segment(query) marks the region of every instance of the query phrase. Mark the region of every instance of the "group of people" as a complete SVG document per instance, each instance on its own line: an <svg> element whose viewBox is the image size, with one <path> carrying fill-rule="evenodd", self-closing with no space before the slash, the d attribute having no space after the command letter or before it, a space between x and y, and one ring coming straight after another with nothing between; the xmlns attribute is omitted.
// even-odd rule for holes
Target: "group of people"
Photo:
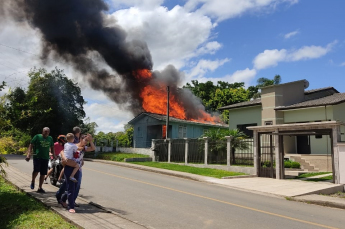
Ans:
<svg viewBox="0 0 345 229"><path fill-rule="evenodd" d="M26 161L30 161L31 154L33 154L33 169L31 185L30 184L31 189L35 189L35 181L38 174L40 172L38 193L45 193L45 191L42 187L43 183L52 171L52 169L48 170L49 158L50 156L54 158L60 156L64 167L59 178L60 181L63 175L65 177L64 182L60 185L60 189L56 194L57 201L62 206L68 209L70 213L75 213L75 207L78 206L75 201L79 193L82 177L82 167L84 163L83 157L85 152L94 151L95 149L92 137L90 134L81 135L81 129L78 127L74 127L72 133L68 133L66 136L62 135L58 136L58 141L54 143L52 137L49 136L50 130L48 127L44 127L42 133L35 135L31 141L27 155Z"/></svg>

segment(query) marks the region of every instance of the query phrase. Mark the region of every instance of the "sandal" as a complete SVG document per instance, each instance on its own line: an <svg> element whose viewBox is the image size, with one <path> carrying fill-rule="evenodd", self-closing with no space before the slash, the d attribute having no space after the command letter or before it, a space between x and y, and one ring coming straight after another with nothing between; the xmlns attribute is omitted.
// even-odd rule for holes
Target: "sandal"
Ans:
<svg viewBox="0 0 345 229"><path fill-rule="evenodd" d="M59 203L63 208L67 208L67 203L66 203L61 200L58 201Z"/></svg>
<svg viewBox="0 0 345 229"><path fill-rule="evenodd" d="M69 209L69 211L68 209L69 213L76 213L74 209Z"/></svg>

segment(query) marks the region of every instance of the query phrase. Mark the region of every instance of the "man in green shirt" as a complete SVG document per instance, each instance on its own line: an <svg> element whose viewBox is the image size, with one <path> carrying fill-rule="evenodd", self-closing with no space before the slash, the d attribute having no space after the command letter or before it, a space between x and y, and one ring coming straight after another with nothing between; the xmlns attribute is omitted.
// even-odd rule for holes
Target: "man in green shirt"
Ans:
<svg viewBox="0 0 345 229"><path fill-rule="evenodd" d="M44 180L45 175L47 174L49 158L49 152L50 150L53 155L55 155L54 148L54 144L53 140L51 136L49 136L50 130L48 127L44 127L42 133L43 134L39 134L35 135L31 141L26 159L24 159L28 162L30 161L30 157L32 152L33 152L33 171L32 176L31 189L34 189L35 183L35 179L40 171L39 186L37 192L41 193L45 193L45 192L42 188L42 187Z"/></svg>

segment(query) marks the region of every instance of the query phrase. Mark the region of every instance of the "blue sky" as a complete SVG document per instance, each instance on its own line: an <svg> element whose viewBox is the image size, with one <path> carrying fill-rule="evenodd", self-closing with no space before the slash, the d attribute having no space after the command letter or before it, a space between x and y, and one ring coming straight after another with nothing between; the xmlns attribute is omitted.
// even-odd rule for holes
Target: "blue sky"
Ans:
<svg viewBox="0 0 345 229"><path fill-rule="evenodd" d="M175 0L107 0L110 10L104 16L108 26L120 25L128 32L128 39L141 39L147 42L154 61L154 70L161 70L171 63L185 75L183 84L193 79L204 82L208 80L215 82L219 80L231 82L245 82L246 87L256 84L256 80L261 77L273 78L277 74L281 75L283 83L307 78L310 84L309 89L332 86L341 92L345 92L345 33L344 29L345 21L345 1L335 0L315 0L311 1L301 0ZM82 80L82 76L68 65L52 61L42 64L37 57L40 53L40 34L26 25L19 26L9 19L0 23L0 80L6 80L11 87L20 86L26 88L28 79L25 73L34 66L51 69L56 66L65 69L66 75L81 85L83 95L88 102L85 108L87 116L99 125L98 131L113 132L123 130L123 125L133 118L132 114L116 105L100 92L94 91ZM26 52L17 51L12 48L20 49Z"/></svg>

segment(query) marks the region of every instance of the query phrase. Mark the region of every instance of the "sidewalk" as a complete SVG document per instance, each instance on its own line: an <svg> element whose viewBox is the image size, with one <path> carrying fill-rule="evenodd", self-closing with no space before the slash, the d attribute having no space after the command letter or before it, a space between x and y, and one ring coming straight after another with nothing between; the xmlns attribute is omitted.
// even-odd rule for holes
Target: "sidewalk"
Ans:
<svg viewBox="0 0 345 229"><path fill-rule="evenodd" d="M31 190L28 183L31 179L31 177L21 172L12 166L4 167L7 173L7 177L5 179L12 183L19 189L25 192L36 199L40 201L67 220L69 222L81 228L91 229L108 228L116 228L141 229L148 228L137 223L131 221L120 216L113 212L106 209L101 209L91 204L83 198L78 197L78 203L81 207L76 208L76 214L72 214L58 204L55 197L55 194L58 189L57 187L50 185L45 185L44 188L46 192L45 194L36 193L37 187L33 190Z"/></svg>
<svg viewBox="0 0 345 229"><path fill-rule="evenodd" d="M249 176L245 178L241 177L235 177L232 179L220 179L192 174L181 172L162 169L139 165L127 163L102 160L92 159L86 159L84 160L126 167L158 173L173 176L204 182L221 185L221 186L245 191L288 198L287 199L327 206L341 208L345 209L345 199L341 198L325 196L315 194L330 194L344 191L344 185L327 182L310 182L299 180L294 180L290 179L280 180L268 178L256 177Z"/></svg>

